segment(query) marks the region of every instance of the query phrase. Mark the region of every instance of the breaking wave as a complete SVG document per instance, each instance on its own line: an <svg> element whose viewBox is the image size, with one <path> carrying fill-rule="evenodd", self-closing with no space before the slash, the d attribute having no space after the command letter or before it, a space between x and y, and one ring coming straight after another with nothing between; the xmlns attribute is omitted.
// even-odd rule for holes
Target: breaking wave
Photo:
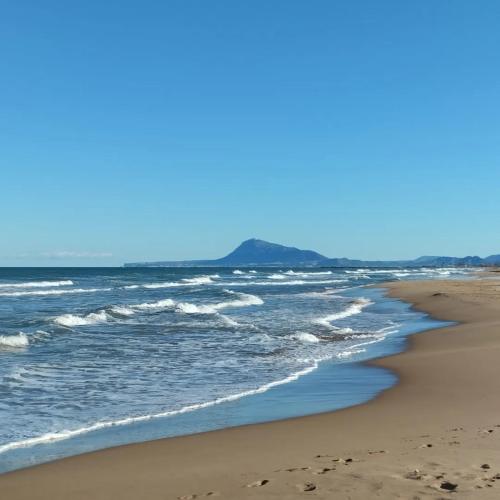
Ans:
<svg viewBox="0 0 500 500"><path fill-rule="evenodd" d="M141 285L145 288L150 289L168 288L175 287L189 286L206 285L214 283L214 279L219 278L219 275L213 275L209 276L205 276L190 278L185 278L180 281L174 282L167 282L153 283ZM125 287L130 288L135 285Z"/></svg>
<svg viewBox="0 0 500 500"><path fill-rule="evenodd" d="M99 323L106 322L109 318L108 314L104 311L100 311L95 313L91 313L84 316L80 316L71 314L66 314L59 316L54 319L54 322L60 325L68 327L90 325Z"/></svg>
<svg viewBox="0 0 500 500"><path fill-rule="evenodd" d="M237 295L238 299L212 304L206 304L198 305L190 303L179 303L176 305L176 309L181 312L187 314L214 314L221 310L226 308L245 307L255 305L261 305L264 303L262 299L255 295L241 293L228 290L223 290L227 293Z"/></svg>
<svg viewBox="0 0 500 500"><path fill-rule="evenodd" d="M285 275L294 276L301 276L305 277L321 275L331 275L334 273L331 271L321 271L313 272L315 271L309 272L298 272L291 270L284 272Z"/></svg>
<svg viewBox="0 0 500 500"><path fill-rule="evenodd" d="M75 284L70 280L62 280L58 281L38 281L15 283L1 283L0 288L37 288L65 286L69 286Z"/></svg>
<svg viewBox="0 0 500 500"><path fill-rule="evenodd" d="M45 290L28 291L6 292L0 292L0 296L7 297L35 296L49 296L53 295L55 296L67 294L88 293L103 292L112 290L112 288L90 288L88 289L68 289L58 290L60 289L52 290L53 289Z"/></svg>
<svg viewBox="0 0 500 500"><path fill-rule="evenodd" d="M29 345L29 341L28 337L25 333L21 332L16 335L0 335L0 348L2 347L21 348L25 347Z"/></svg>
<svg viewBox="0 0 500 500"><path fill-rule="evenodd" d="M348 317L354 315L361 313L363 309L373 303L369 300L364 298L360 298L355 301L348 307L342 311L320 318L315 320L315 323L330 328L333 326L331 322L339 319L343 319Z"/></svg>
<svg viewBox="0 0 500 500"><path fill-rule="evenodd" d="M322 340L313 334L305 332L299 332L291 336L293 339L298 340L303 342L314 343L318 343Z"/></svg>
<svg viewBox="0 0 500 500"><path fill-rule="evenodd" d="M218 303L208 304L195 304L187 302L177 302L169 298L160 300L155 302L150 302L132 305L117 305L84 315L66 314L61 315L54 318L54 322L62 326L68 327L92 325L120 319L115 316L122 317L129 317L134 315L139 312L143 312L150 311L154 312L163 310L172 309L179 313L190 314L216 314L221 310L228 308L232 308L245 307L255 305L260 305L264 303L260 297L254 295L224 290L225 293L237 296L235 299ZM237 323L228 318L227 323L233 322L233 327Z"/></svg>
<svg viewBox="0 0 500 500"><path fill-rule="evenodd" d="M303 280L301 279L289 280L278 278L272 278L267 281L242 281L226 282L214 283L218 286L283 286L306 285L328 284L343 283L347 282L347 279L314 280Z"/></svg>

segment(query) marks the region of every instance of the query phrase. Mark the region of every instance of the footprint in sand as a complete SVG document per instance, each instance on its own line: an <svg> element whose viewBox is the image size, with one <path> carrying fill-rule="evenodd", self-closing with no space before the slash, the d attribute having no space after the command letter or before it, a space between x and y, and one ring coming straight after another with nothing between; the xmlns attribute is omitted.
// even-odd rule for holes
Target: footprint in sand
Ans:
<svg viewBox="0 0 500 500"><path fill-rule="evenodd" d="M202 494L201 496L197 494L186 495L178 497L177 496L178 500L194 500L200 498L203 496L209 497L210 496L217 496L221 493L217 492L210 491L205 494Z"/></svg>
<svg viewBox="0 0 500 500"><path fill-rule="evenodd" d="M403 476L407 479L419 481L428 481L432 479L444 479L444 474L440 474L433 476L429 474L425 473L418 469L414 469L414 470L407 473Z"/></svg>
<svg viewBox="0 0 500 500"><path fill-rule="evenodd" d="M457 489L458 485L458 484L447 481L445 481L440 484L440 488L443 490L451 491L455 491Z"/></svg>
<svg viewBox="0 0 500 500"><path fill-rule="evenodd" d="M308 482L301 484L297 485L297 488L301 491L308 492L316 490L316 486L314 483L310 482Z"/></svg>
<svg viewBox="0 0 500 500"><path fill-rule="evenodd" d="M404 476L406 479L419 480L423 479L424 476L419 469L412 470L414 471L409 472Z"/></svg>
<svg viewBox="0 0 500 500"><path fill-rule="evenodd" d="M318 469L313 472L313 474L317 475L321 475L331 471L335 471L337 469L333 468L325 468L327 467L319 469Z"/></svg>
<svg viewBox="0 0 500 500"><path fill-rule="evenodd" d="M256 487L260 487L265 485L269 483L269 480L265 479L261 480L259 480L254 482L247 485L245 486L251 488Z"/></svg>
<svg viewBox="0 0 500 500"><path fill-rule="evenodd" d="M333 458L332 460L333 462L342 463L345 465L355 462L353 458Z"/></svg>

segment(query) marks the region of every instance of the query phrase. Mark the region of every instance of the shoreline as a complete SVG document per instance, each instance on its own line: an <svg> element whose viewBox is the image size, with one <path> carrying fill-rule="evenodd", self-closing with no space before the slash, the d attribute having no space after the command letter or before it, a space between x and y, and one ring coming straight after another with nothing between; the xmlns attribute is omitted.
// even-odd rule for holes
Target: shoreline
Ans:
<svg viewBox="0 0 500 500"><path fill-rule="evenodd" d="M496 361L500 351L500 282L496 280L469 280L465 281L409 281L384 284L389 296L411 303L414 308L439 319L459 323L410 336L405 352L364 363L390 370L398 376L398 383L366 403L331 412L122 446L84 454L0 475L0 489L14 500L28 498L52 499L61 498L200 498L217 494L222 498L303 498L305 494L319 498L369 498L373 496L392 498L415 491L415 495L446 498L450 491L441 487L444 482L457 485L454 497L494 498L496 488L493 476L500 471L500 454L498 446L500 404L495 397L500 370Z"/></svg>
<svg viewBox="0 0 500 500"><path fill-rule="evenodd" d="M205 407L188 412L157 418L147 415L136 417L138 422L127 421L124 425L103 425L101 429L79 434L81 429L75 429L73 437L59 439L39 445L23 447L13 443L12 449L3 453L0 445L0 474L86 453L124 445L166 438L190 435L216 430L281 420L331 412L365 403L369 401L382 391L391 387L397 382L397 377L391 371L368 365L369 361L402 352L406 349L407 340L410 335L449 324L431 319L423 313L411 310L411 306L405 302L387 297L385 290L375 285L369 285L344 293L344 298L354 301L366 300L370 302L370 314L388 316L386 308L390 309L389 315L396 319L398 324L394 331L380 334L381 338L360 339L357 344L327 359L316 360L306 368L306 376L298 376L296 371L282 379L271 380L260 386L250 395L239 397L223 405L207 403ZM388 325L383 331L394 328ZM40 435L40 442L46 437Z"/></svg>

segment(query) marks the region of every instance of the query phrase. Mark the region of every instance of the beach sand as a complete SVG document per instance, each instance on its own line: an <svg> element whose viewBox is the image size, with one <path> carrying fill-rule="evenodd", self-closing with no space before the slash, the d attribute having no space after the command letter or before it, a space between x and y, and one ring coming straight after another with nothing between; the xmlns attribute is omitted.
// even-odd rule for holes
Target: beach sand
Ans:
<svg viewBox="0 0 500 500"><path fill-rule="evenodd" d="M400 383L368 403L336 412L118 447L69 458L0 476L0 498L7 500L28 499L94 499L192 499L196 498L325 499L406 499L441 498L500 499L500 279L477 279L460 281L397 282L387 285L389 294L409 302L438 319L458 321L458 325L413 335L407 352L372 362L399 374Z"/></svg>

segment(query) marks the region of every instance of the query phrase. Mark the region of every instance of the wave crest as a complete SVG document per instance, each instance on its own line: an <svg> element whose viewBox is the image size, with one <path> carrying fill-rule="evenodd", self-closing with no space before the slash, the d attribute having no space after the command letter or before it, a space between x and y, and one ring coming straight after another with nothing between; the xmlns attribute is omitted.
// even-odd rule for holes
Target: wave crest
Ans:
<svg viewBox="0 0 500 500"><path fill-rule="evenodd" d="M29 339L27 335L20 331L17 335L0 335L0 347L22 348L29 345Z"/></svg>
<svg viewBox="0 0 500 500"><path fill-rule="evenodd" d="M59 316L54 319L54 322L62 326L70 327L77 326L91 325L97 323L106 322L109 318L108 314L104 311L97 311L99 312L92 313L82 316L70 314L66 314Z"/></svg>
<svg viewBox="0 0 500 500"><path fill-rule="evenodd" d="M89 293L109 291L113 288L92 288L90 289L64 289L60 290L56 289L27 291L5 292L0 293L0 296L9 297L34 296L45 296L82 293Z"/></svg>
<svg viewBox="0 0 500 500"><path fill-rule="evenodd" d="M371 301L365 298L361 298L356 300L348 307L342 311L317 319L313 322L329 328L335 328L331 323L331 322L339 319L343 319L348 317L354 315L361 313L363 309L372 303Z"/></svg>
<svg viewBox="0 0 500 500"><path fill-rule="evenodd" d="M38 281L32 282L10 283L1 283L0 288L37 288L65 286L70 286L74 284L72 280L60 280L58 281Z"/></svg>

